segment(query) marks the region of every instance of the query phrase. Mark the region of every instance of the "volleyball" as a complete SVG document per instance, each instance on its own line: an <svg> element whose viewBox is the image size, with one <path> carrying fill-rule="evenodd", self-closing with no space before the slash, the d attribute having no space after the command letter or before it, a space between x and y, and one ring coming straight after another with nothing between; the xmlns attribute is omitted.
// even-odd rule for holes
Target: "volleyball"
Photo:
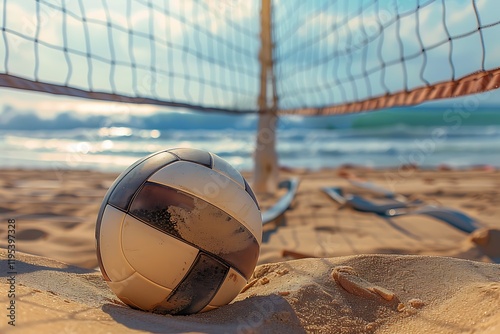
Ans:
<svg viewBox="0 0 500 334"><path fill-rule="evenodd" d="M227 162L215 154L201 150L186 148L176 148L155 153L136 162L121 174L112 185L105 196L98 215L96 227L97 255L101 272L106 282L119 299L131 307L161 314L191 314L211 310L230 303L247 283L255 268L258 258L262 236L262 219L257 200L243 176Z"/></svg>

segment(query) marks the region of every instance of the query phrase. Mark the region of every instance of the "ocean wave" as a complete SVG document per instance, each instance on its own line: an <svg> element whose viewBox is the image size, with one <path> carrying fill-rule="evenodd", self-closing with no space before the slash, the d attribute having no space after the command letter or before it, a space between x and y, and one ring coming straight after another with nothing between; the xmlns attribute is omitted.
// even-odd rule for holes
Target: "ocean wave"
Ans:
<svg viewBox="0 0 500 334"><path fill-rule="evenodd" d="M450 162L473 165L480 163L500 164L500 132L500 126L480 126L456 128L424 127L411 127L401 126L396 128L316 130L308 129L279 129L277 133L277 149L281 163L311 168L334 167L344 163L357 163L376 166L395 166L406 157L416 155L425 156L425 163L443 163ZM157 151L178 147L189 147L209 150L221 156L239 168L251 168L256 144L256 132L251 130L167 130L137 129L126 127L109 127L111 128L81 129L54 131L42 130L34 131L4 130L0 132L0 148L1 166L11 165L16 161L20 166L47 165L50 159L64 163L68 157L81 161L80 166L88 168L94 163L98 164L94 168L121 168L127 163Z"/></svg>

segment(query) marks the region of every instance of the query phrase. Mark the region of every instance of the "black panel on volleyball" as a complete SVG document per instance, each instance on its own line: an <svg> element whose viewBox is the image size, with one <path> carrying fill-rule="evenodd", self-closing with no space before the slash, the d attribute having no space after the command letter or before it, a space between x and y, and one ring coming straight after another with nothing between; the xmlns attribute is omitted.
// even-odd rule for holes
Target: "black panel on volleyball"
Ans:
<svg viewBox="0 0 500 334"><path fill-rule="evenodd" d="M182 281L176 288L167 298L167 299L152 311L156 313L172 313L173 308L173 314L188 314L197 313L207 306L213 298L224 281L226 276L230 268L209 255L200 252L189 271Z"/></svg>
<svg viewBox="0 0 500 334"><path fill-rule="evenodd" d="M174 154L182 160L188 161L203 165L207 167L212 168L212 160L210 154L206 151L188 148L178 148L167 151Z"/></svg>
<svg viewBox="0 0 500 334"><path fill-rule="evenodd" d="M111 194L109 198L108 203L125 211L128 210L131 201L136 192L149 177L155 172L164 166L169 164L177 160L176 156L167 152L161 152L152 156L151 156L129 170L111 190Z"/></svg>
<svg viewBox="0 0 500 334"><path fill-rule="evenodd" d="M168 208L172 206L185 208L187 210L192 211L194 208L194 198L174 189L155 183L147 182L138 194L131 205L129 214L134 217L161 231L178 238L182 239L177 230L177 222L171 220L170 214Z"/></svg>
<svg viewBox="0 0 500 334"><path fill-rule="evenodd" d="M257 206L257 207L260 211L260 207L257 199L250 186L244 178L245 188L245 189L247 192L251 197L254 201Z"/></svg>

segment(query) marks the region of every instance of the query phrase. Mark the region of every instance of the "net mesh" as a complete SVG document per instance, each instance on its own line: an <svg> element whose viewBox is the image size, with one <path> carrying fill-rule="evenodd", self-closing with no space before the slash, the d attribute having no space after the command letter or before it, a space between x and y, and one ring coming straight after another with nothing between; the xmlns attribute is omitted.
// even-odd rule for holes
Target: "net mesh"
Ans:
<svg viewBox="0 0 500 334"><path fill-rule="evenodd" d="M336 114L415 104L428 100L466 95L497 88L500 82L500 44L495 36L500 35L500 4L493 1L438 1L430 0L376 1L372 0L326 1L316 2L316 6L306 6L304 1L281 1L274 8L275 63L280 110L290 113L303 114Z"/></svg>
<svg viewBox="0 0 500 334"><path fill-rule="evenodd" d="M4 86L99 99L138 103L147 103L211 111L254 112L257 108L259 65L257 55L259 47L259 25L250 21L258 16L259 7L253 2L218 1L148 1L134 0L109 2L104 0L12 1L0 0L2 34L0 38L0 84Z"/></svg>
<svg viewBox="0 0 500 334"><path fill-rule="evenodd" d="M226 0L188 0L184 1L132 0L113 2L102 0L46 0L26 1L0 0L0 86L97 99L134 103L144 103L211 111L250 113L259 111L258 101L260 80L260 1ZM386 1L364 0L340 1L335 0L311 1L281 0L272 2L273 67L275 83L267 86L275 88L280 112L306 115L346 113L419 103L427 100L465 95L497 88L500 81L500 31L499 2L492 0L459 0L455 1L413 0Z"/></svg>

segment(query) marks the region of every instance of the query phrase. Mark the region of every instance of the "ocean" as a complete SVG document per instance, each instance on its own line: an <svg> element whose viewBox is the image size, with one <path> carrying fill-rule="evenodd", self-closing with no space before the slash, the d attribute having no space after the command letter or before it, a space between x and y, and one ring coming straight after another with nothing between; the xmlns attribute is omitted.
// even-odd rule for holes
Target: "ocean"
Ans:
<svg viewBox="0 0 500 334"><path fill-rule="evenodd" d="M212 151L227 160L239 170L251 170L253 166L253 157L257 127L256 115L231 115L192 113L161 113L145 116L136 115L104 116L82 116L70 111L51 119L41 118L34 113L20 113L8 107L0 115L0 168L84 169L119 172L140 158L160 150L178 147L191 147ZM465 168L478 165L488 165L500 167L500 109L491 107L472 110L445 108L415 108L397 109L345 116L304 118L300 117L281 117L277 129L277 148L280 165L293 168L306 168L314 170L347 164L368 166L373 168L396 167L407 164L414 164L424 168L434 168L442 164L457 168Z"/></svg>

